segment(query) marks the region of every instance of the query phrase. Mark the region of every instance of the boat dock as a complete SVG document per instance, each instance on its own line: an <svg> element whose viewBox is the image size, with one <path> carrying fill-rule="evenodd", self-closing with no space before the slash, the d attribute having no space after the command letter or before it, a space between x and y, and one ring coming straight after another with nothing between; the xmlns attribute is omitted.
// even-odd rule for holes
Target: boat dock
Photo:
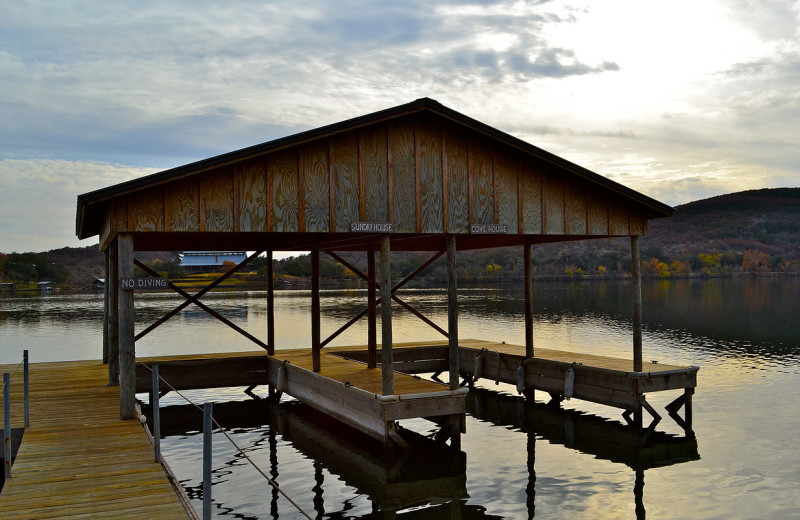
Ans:
<svg viewBox="0 0 800 520"><path fill-rule="evenodd" d="M400 419L425 418L441 425L441 438L450 438L457 443L459 433L465 433L464 422L466 387L450 390L450 385L415 376L424 373L440 373L448 370L448 341L397 343L393 344L394 395L381 395L382 367L368 368L368 346L328 347L322 353L321 371L314 373L311 349L279 350L273 357L261 352L151 357L138 359L136 374L136 392L152 392L151 366L158 365L161 377L175 389L181 389L268 385L386 444L393 440L402 446L404 442L394 436ZM689 435L691 431L691 398L694 392L698 367L643 362L643 371L632 371L632 361L620 358L537 348L534 358L525 358L525 346L469 339L460 341L458 371L465 384L473 384L478 377L514 385L520 392L533 397L532 390L546 391L557 403L567 396L623 409L625 418L631 423L630 414L646 409L653 416L652 427L661 419L660 413L647 402L646 393L676 390L681 392L667 407L667 411ZM683 406L685 410L682 418L677 412Z"/></svg>
<svg viewBox="0 0 800 520"><path fill-rule="evenodd" d="M137 421L119 421L119 389L107 385L107 366L98 360L32 364L30 371L30 422L13 465L13 473L0 494L0 507L4 518L138 518L189 519L192 510L180 486L171 478L167 464L154 462L150 433ZM447 371L448 342L430 342L394 344L394 395L381 394L383 367L367 368L367 346L329 347L323 353L322 369L314 373L311 349L278 350L274 356L261 352L168 356L137 359L136 393L152 393L152 365L159 365L160 392L194 388L267 386L271 394L286 393L317 411L375 439L381 445L409 453L417 451L418 445L398 423L405 418L426 418L442 426L436 442L451 440L452 453L458 454L460 434L465 432L468 393L484 391L462 387L449 391L450 385L413 375ZM557 402L567 392L567 373L575 371L571 396L632 411L645 404L648 391L682 390L677 400L686 406L684 426L691 424L691 398L696 382L697 368L645 363L646 372L630 371L630 360L542 349L537 349L535 358L525 358L525 347L478 340L462 340L459 349L459 375L467 385L480 378L524 386L522 393L538 390L549 392ZM19 377L12 382L12 427L22 427L22 384ZM453 487L454 497L463 492L459 467L454 475L445 474L437 484ZM377 505L398 504L387 495L377 500ZM329 441L344 450L344 441ZM302 420L305 430L314 421ZM276 411L269 408L263 420ZM371 468L375 462L365 462L365 468ZM640 439L639 429L630 433Z"/></svg>
<svg viewBox="0 0 800 520"><path fill-rule="evenodd" d="M99 361L73 361L30 364L30 426L25 429L21 444L12 467L12 478L6 480L0 496L0 512L3 520L56 519L150 518L184 520L192 518L182 504L180 486L172 484L163 464L154 462L153 448L140 421L119 421L119 388L106 386L108 368ZM14 377L11 386L11 422L15 429L24 427L22 377ZM0 366L1 372L14 372L14 366Z"/></svg>

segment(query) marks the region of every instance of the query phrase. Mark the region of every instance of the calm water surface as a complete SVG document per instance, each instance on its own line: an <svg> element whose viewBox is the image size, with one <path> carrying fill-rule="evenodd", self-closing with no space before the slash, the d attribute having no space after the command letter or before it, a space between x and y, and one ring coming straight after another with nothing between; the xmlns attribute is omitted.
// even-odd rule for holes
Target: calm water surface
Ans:
<svg viewBox="0 0 800 520"><path fill-rule="evenodd" d="M329 433L332 426L286 398L280 403L247 399L241 388L187 393L196 402L215 401L217 415L237 444L314 518L647 518L800 518L800 338L798 301L800 278L649 282L644 285L644 357L667 363L701 366L694 401L694 439L687 439L676 424L666 416L642 447L615 409L575 400L566 402L560 411L544 405L548 395L537 392L537 403L524 403L510 386L483 380L469 396L467 434L462 437L462 452L431 445L432 425L422 420L403 422L403 426L420 433L420 452L408 458L377 453ZM630 285L623 282L536 283L535 345L631 358ZM97 359L101 352L102 297L97 295L57 295L42 297L0 297L0 363L17 363L26 347L33 361ZM300 518L289 502L272 491L261 476L218 433L214 438L214 508L218 518ZM460 337L524 343L523 300L518 288L465 288L460 291ZM189 308L137 343L138 355L252 350L258 348L201 311ZM200 418L180 397L170 393L162 399L165 428L162 451L200 511L201 458ZM276 293L277 349L303 347L310 343L310 301L308 291L283 291ZM255 336L265 337L266 307L263 292L207 294L203 301ZM366 291L325 291L322 304L323 334L332 332L362 308ZM442 326L447 322L444 289L407 290L402 297ZM136 294L137 331L178 305L180 298L162 294ZM395 306L394 337L396 341L438 339L437 333ZM362 321L335 340L336 345L365 344L366 323ZM668 392L649 394L648 399L660 408L678 394Z"/></svg>

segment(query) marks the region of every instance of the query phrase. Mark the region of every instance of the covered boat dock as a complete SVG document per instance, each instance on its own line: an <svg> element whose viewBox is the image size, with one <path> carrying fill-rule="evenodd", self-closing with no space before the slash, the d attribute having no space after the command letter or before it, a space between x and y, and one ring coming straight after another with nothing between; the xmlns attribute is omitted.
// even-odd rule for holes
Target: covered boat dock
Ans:
<svg viewBox="0 0 800 520"><path fill-rule="evenodd" d="M397 433L397 420L423 416L441 425L441 436L456 446L464 430L465 392L460 379L473 380L478 360L485 374L492 371L493 358L505 380L517 382L521 391L546 390L557 400L566 393L623 409L640 425L643 408L658 416L643 396L649 388L639 382L610 392L605 382L616 377L599 369L590 386L584 380L593 361L556 366L544 375L533 342L531 249L540 243L613 237L630 238L633 318L631 360L621 360L623 377L637 381L647 375L642 359L639 238L647 233L648 219L672 216L673 208L424 97L421 100L228 153L78 196L76 230L79 239L97 236L106 259L104 359L108 364L109 384L119 385L121 419L134 419L137 387L136 341L190 304L199 306L265 349L263 372L255 384L267 384L388 444L403 444ZM203 304L199 299L223 279L192 295L167 282L141 282L134 278L134 264L155 275L133 257L135 252L168 250L255 252L229 274L264 252L271 262L274 251L310 250L312 271L310 327L312 340L293 361L287 351L276 349L272 275L268 275L266 338L256 338ZM458 339L457 251L518 245L525 264L525 344L509 353L490 343L475 345ZM320 329L319 254L329 254L367 281L368 292L364 310L326 338ZM405 303L397 292L407 281L441 256L446 257L448 323L437 325ZM139 333L134 331L135 288L148 284L172 288L186 299L173 311ZM419 345L414 349L393 348L404 340L392 334L392 305L403 305L445 338L444 342ZM334 355L328 344L351 324L365 316L369 325L362 354ZM670 372L662 389L683 389L669 411L685 406L685 425L690 426L696 367L679 367L683 376ZM430 251L432 258L404 280L392 281L390 268L391 251ZM173 359L196 385L214 386L220 370L203 370L204 359ZM447 385L403 374L434 365L448 374ZM246 374L253 361L222 354L216 362L232 362L230 374ZM361 250L366 256L367 272L355 268L337 253ZM376 336L379 310L382 338Z"/></svg>

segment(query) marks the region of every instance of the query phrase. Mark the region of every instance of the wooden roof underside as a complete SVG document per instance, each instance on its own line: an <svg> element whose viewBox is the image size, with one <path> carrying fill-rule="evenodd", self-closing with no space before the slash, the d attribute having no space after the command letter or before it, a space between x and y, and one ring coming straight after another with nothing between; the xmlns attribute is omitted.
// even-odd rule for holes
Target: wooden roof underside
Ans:
<svg viewBox="0 0 800 520"><path fill-rule="evenodd" d="M378 237L349 231L351 222L392 222L392 248L398 250L437 250L443 247L445 234L455 233L459 249L466 249L569 240L646 234L648 219L673 215L670 207L443 106L429 98L230 153L78 196L76 231L80 239L98 235L103 250L120 231L133 233L135 250L306 250L315 245L324 249L364 249ZM471 234L471 224L500 224L508 227L506 234Z"/></svg>

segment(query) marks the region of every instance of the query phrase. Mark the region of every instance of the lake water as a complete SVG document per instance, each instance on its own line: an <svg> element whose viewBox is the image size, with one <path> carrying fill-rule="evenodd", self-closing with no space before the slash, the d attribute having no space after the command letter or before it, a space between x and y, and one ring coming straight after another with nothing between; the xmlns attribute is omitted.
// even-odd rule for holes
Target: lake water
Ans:
<svg viewBox="0 0 800 520"><path fill-rule="evenodd" d="M238 389L187 392L195 402L214 401L218 416L238 445L314 518L461 518L465 519L572 518L800 518L800 323L799 278L761 278L753 279L657 281L644 283L644 359L700 367L694 403L694 440L666 416L641 447L633 430L624 427L618 410L577 400L565 401L561 410L544 405L548 395L536 393L537 403L528 403L517 397L513 387L482 380L468 398L467 434L462 436L461 453L421 438L424 449L409 457L373 452L330 433L335 427L311 415L294 401L251 400ZM542 347L631 358L630 283L618 282L535 282L535 345ZM27 347L32 362L99 358L101 351L102 295L54 295L0 298L0 363L17 363ZM214 436L214 511L218 518L301 518L292 505L274 491L219 433ZM460 337L524 343L523 298L518 287L460 289ZM138 356L257 349L245 339L196 308L188 309L136 343ZM161 399L166 430L161 446L167 460L201 511L201 420L172 392ZM310 344L310 300L308 291L280 291L276 293L277 349L303 347ZM266 336L266 294L257 292L207 294L203 301L255 336ZM323 335L331 333L362 308L366 291L334 290L322 293ZM446 326L446 292L442 289L404 290L402 297L440 325ZM137 330L142 329L176 306L182 299L166 294L136 294ZM439 339L438 334L409 313L394 307L395 341ZM366 321L362 321L332 342L337 345L366 343ZM402 425L427 437L435 431L430 422L406 421ZM648 394L648 400L660 409L678 395L672 392Z"/></svg>

